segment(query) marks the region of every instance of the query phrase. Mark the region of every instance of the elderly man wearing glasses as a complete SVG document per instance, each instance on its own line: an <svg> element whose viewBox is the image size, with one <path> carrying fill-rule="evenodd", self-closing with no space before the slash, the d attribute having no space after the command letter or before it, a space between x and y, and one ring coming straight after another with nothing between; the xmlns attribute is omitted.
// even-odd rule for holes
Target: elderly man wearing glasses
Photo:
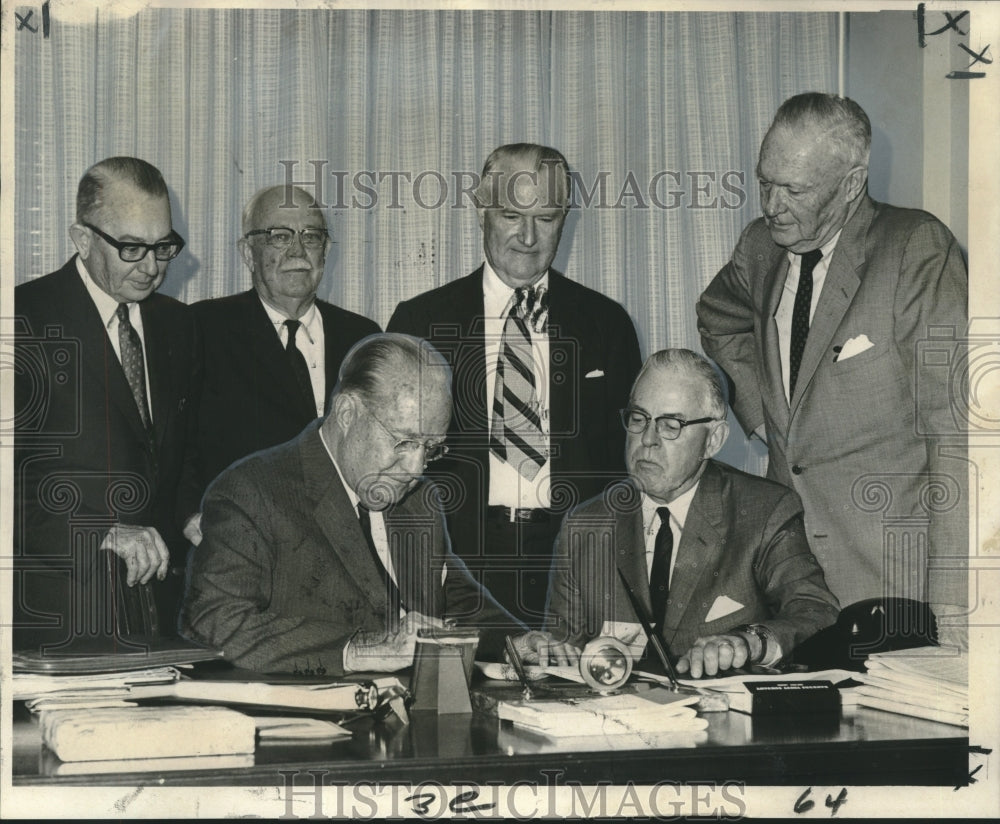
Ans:
<svg viewBox="0 0 1000 824"><path fill-rule="evenodd" d="M305 190L289 185L276 185L256 191L244 209L239 249L252 281L252 288L234 295L202 301L192 306L203 332L205 369L199 416L199 440L203 490L226 466L250 453L282 443L296 436L307 424L325 413L325 406L345 354L361 339L380 330L375 322L316 297L331 244L323 211Z"/></svg>
<svg viewBox="0 0 1000 824"><path fill-rule="evenodd" d="M800 643L837 619L839 607L804 536L801 503L794 491L712 460L728 436L724 395L719 376L708 361L690 350L668 348L649 357L632 388L628 407L622 410L629 480L582 505L567 517L560 532L551 575L546 628L556 640L549 657L576 659L580 646L596 636L612 635L640 650L645 643L640 620L620 577L625 577L647 619L681 672L696 678L750 663L772 665L788 655Z"/></svg>
<svg viewBox="0 0 1000 824"><path fill-rule="evenodd" d="M113 553L123 559L128 586L160 580L154 589L162 631L175 626L187 541L200 495L192 451L194 403L201 377L196 324L187 306L155 292L185 242L173 230L167 188L160 171L134 157L111 157L90 167L79 182L75 221L68 232L78 253L58 271L22 284L15 289L15 387L16 411L14 644L19 649L85 644L92 648L112 644L116 629L109 574Z"/></svg>
<svg viewBox="0 0 1000 824"><path fill-rule="evenodd" d="M333 675L362 671L394 671L412 664L417 630L455 623L481 627L480 656L499 656L506 634L524 632L524 628L472 579L462 561L452 553L435 485L421 478L427 465L447 453L444 441L451 414L451 368L430 344L403 334L376 334L358 343L344 358L326 417L286 444L256 454L226 470L210 486L203 505L203 542L193 555L182 618L184 632L189 638L221 649L229 660L249 669Z"/></svg>

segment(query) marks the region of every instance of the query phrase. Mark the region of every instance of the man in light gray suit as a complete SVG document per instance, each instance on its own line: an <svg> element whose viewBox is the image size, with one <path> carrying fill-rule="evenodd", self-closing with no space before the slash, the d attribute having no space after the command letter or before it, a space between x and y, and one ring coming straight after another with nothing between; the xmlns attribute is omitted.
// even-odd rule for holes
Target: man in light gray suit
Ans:
<svg viewBox="0 0 1000 824"><path fill-rule="evenodd" d="M770 477L792 487L803 500L808 539L833 592L845 606L870 597L904 596L939 604L964 604L967 509L962 429L956 422L948 361L967 324L967 269L957 242L947 228L929 213L877 203L866 195L871 129L867 115L853 100L809 92L789 99L780 108L762 143L757 170L764 216L747 226L730 259L702 294L697 309L703 348L727 373L733 384L732 406L745 431L767 439Z"/></svg>
<svg viewBox="0 0 1000 824"><path fill-rule="evenodd" d="M498 656L506 634L525 630L472 579L461 561L451 551L435 488L421 479L425 466L448 451L443 443L451 414L451 370L431 345L402 334L378 334L363 339L345 356L327 416L291 441L247 457L221 474L205 494L202 522L203 542L192 554L182 620L184 633L191 639L221 649L228 660L248 669L337 675L358 671L394 671L411 664L418 629L443 626L445 620L482 628L480 654Z"/></svg>

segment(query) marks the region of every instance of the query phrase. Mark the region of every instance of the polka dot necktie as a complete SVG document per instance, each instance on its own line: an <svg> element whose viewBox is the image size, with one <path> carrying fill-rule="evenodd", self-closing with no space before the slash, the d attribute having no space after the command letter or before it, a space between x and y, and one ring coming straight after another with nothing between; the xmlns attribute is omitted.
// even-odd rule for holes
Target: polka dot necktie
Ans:
<svg viewBox="0 0 1000 824"><path fill-rule="evenodd" d="M813 288L813 272L822 257L822 251L817 249L805 253L801 256L798 286L795 299L792 320L789 356L789 400L794 394L797 378L810 326L810 316Z"/></svg>
<svg viewBox="0 0 1000 824"><path fill-rule="evenodd" d="M119 348L122 367L136 403L143 426L147 431L151 429L151 418L146 389L145 368L142 344L137 332L130 322L128 304L119 303L116 313L118 321Z"/></svg>

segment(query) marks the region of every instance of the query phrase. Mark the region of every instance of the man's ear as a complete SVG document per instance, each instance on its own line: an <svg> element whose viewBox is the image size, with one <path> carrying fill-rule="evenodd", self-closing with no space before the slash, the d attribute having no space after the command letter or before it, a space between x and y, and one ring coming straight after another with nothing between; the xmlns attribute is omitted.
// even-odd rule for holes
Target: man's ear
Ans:
<svg viewBox="0 0 1000 824"><path fill-rule="evenodd" d="M341 432L347 432L358 416L357 407L357 403L354 397L346 393L342 393L337 395L334 401L333 416Z"/></svg>
<svg viewBox="0 0 1000 824"><path fill-rule="evenodd" d="M847 202L853 202L860 195L864 192L865 187L867 180L867 168L863 166L855 166L848 174L845 179L846 188L845 191Z"/></svg>
<svg viewBox="0 0 1000 824"><path fill-rule="evenodd" d="M245 264L252 274L254 269L253 262L253 258L249 242L247 238L241 238L238 242L238 247L242 258Z"/></svg>
<svg viewBox="0 0 1000 824"><path fill-rule="evenodd" d="M90 249L93 236L91 232L85 227L77 223L75 223L70 226L69 232L71 239L79 254L81 259L85 261L89 258Z"/></svg>
<svg viewBox="0 0 1000 824"><path fill-rule="evenodd" d="M712 430L706 443L705 454L705 459L714 457L721 449L728 437L729 433L729 425L727 420L723 420L712 423Z"/></svg>

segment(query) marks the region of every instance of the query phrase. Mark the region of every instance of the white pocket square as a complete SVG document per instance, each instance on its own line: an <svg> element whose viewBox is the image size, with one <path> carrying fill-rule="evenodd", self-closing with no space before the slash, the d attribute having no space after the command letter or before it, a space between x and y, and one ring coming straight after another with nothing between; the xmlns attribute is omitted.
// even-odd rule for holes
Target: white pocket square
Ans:
<svg viewBox="0 0 1000 824"><path fill-rule="evenodd" d="M724 595L717 597L705 618L705 623L713 621L731 614L743 608L744 605Z"/></svg>
<svg viewBox="0 0 1000 824"><path fill-rule="evenodd" d="M589 372L585 375L585 378L596 378L603 377L605 374L603 370L599 369L596 369Z"/></svg>
<svg viewBox="0 0 1000 824"><path fill-rule="evenodd" d="M835 359L838 362L842 362L863 352L873 347L873 343L866 334L861 334L846 341L841 348Z"/></svg>

